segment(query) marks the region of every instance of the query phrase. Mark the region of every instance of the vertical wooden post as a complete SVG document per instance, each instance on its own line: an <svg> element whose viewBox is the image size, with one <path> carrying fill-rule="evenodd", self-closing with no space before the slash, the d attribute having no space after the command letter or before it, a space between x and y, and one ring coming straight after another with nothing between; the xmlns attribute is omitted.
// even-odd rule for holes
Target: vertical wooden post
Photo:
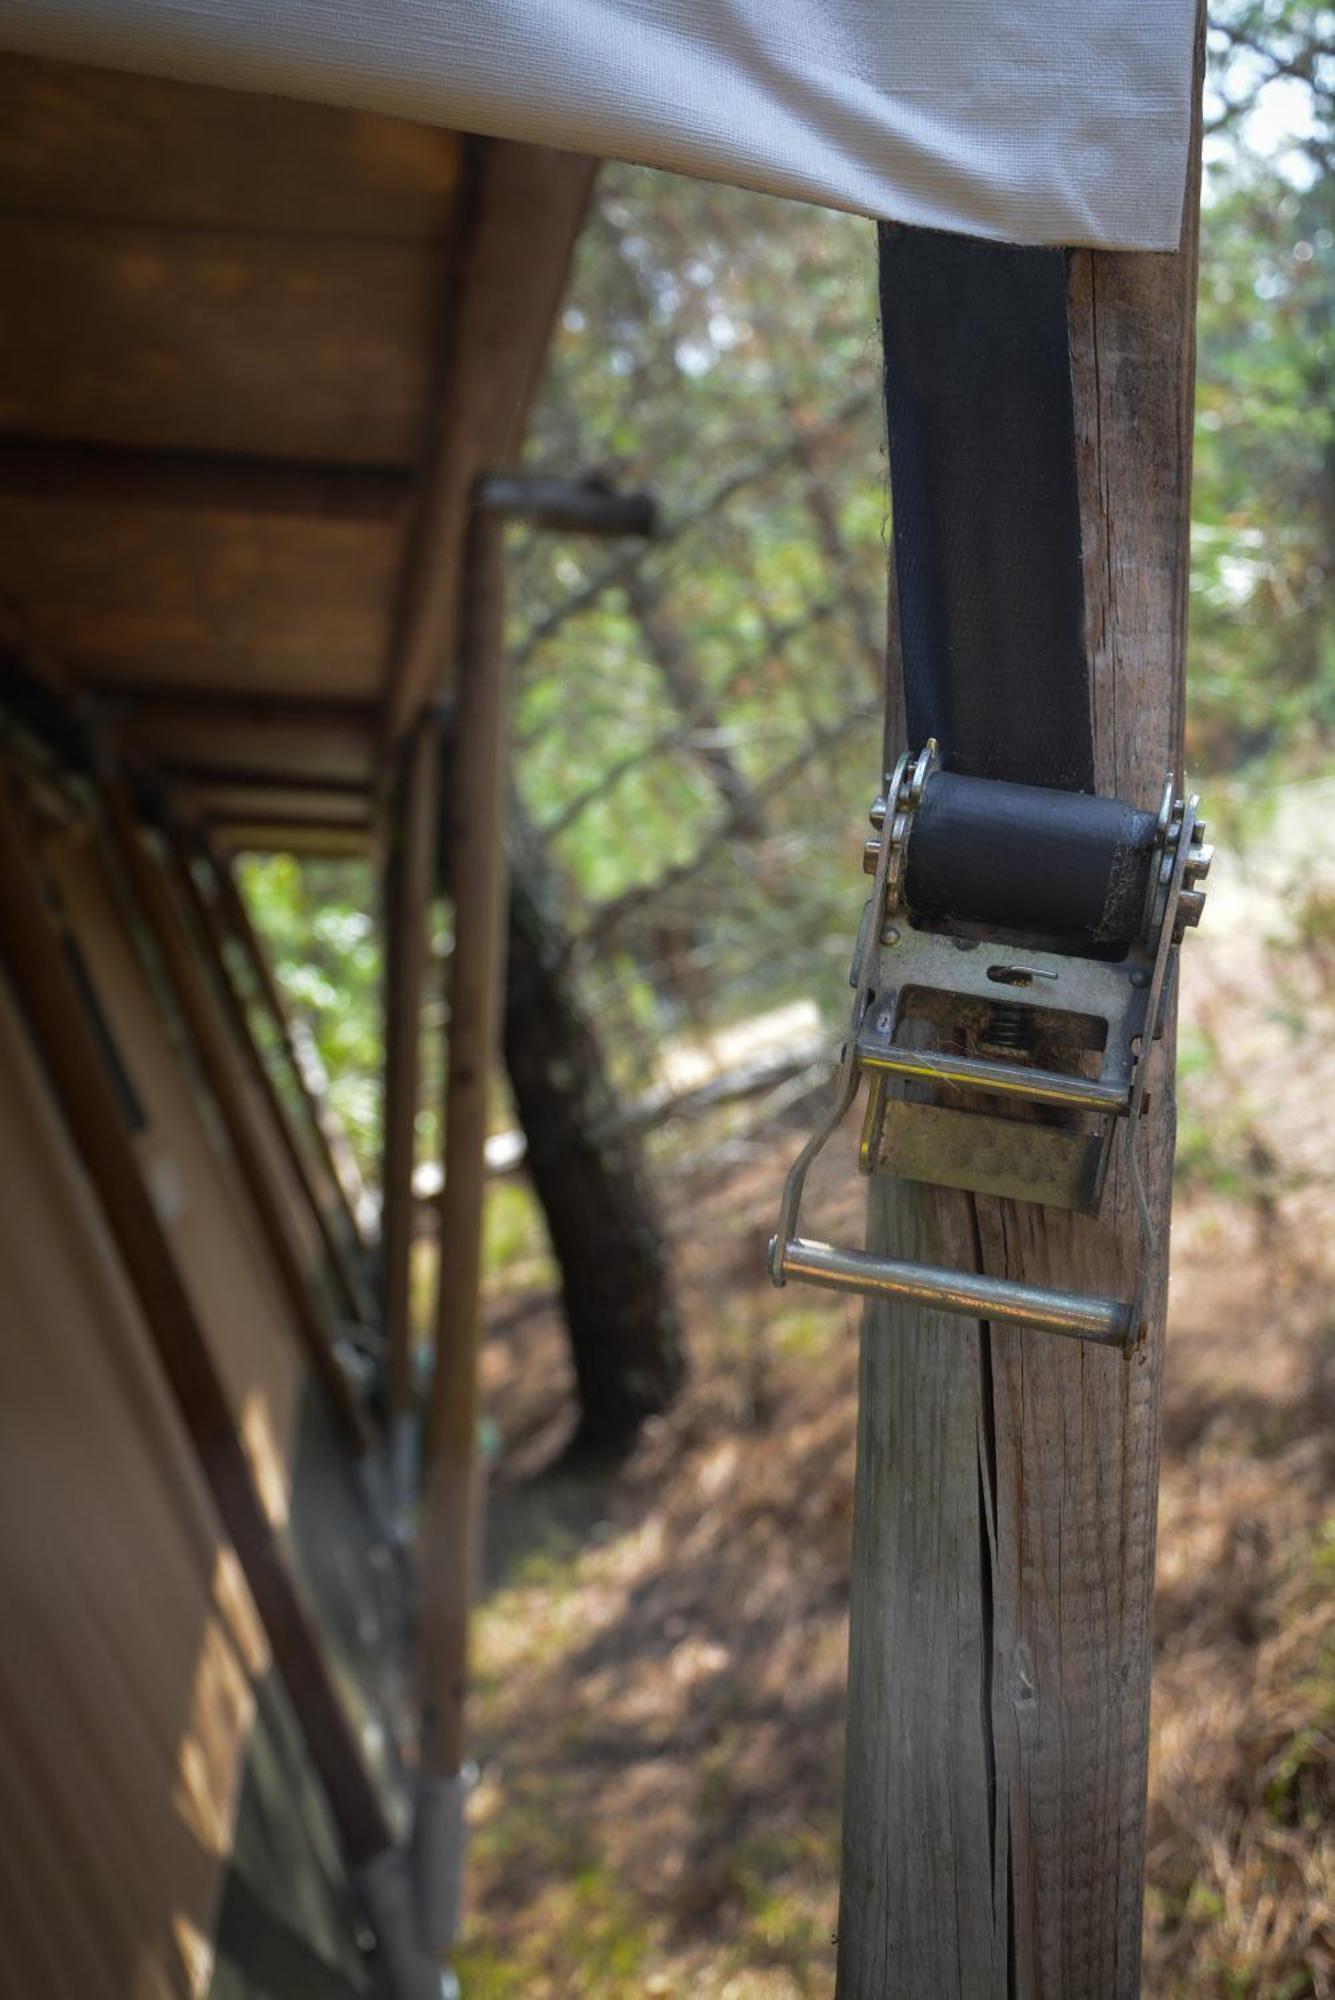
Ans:
<svg viewBox="0 0 1335 2000"><path fill-rule="evenodd" d="M164 874L148 852L124 786L119 780L106 780L101 788L104 817L115 855L173 989L192 1046L223 1123L234 1156L290 1306L298 1332L347 1445L358 1457L367 1451L370 1440L367 1424L333 1348L296 1248L289 1235L280 1202L220 1018L183 930Z"/></svg>
<svg viewBox="0 0 1335 2000"><path fill-rule="evenodd" d="M215 878L221 910L251 967L263 1002L271 1017L301 1101L305 1107L316 1146L340 1206L351 1241L358 1251L366 1249L361 1226L343 1177L337 1153L325 1124L325 1110L313 1091L297 1043L292 1023L276 976L229 862L210 845L207 850Z"/></svg>
<svg viewBox="0 0 1335 2000"><path fill-rule="evenodd" d="M397 1500L406 1501L412 1475L412 1372L411 1273L415 1211L413 1187L420 1088L421 1013L427 970L436 864L441 727L438 715L428 712L419 720L407 747L393 808L385 894L385 1033L381 1237L383 1329L386 1347L386 1388Z"/></svg>
<svg viewBox="0 0 1335 2000"><path fill-rule="evenodd" d="M1133 2000L1139 1980L1159 1412L1174 1124L1171 1034L1156 1057L1150 1113L1140 1133L1156 1235L1147 1340L1128 1357L1035 1333L877 1303L867 1311L862 1345L838 1980L838 1999ZM1177 255L1074 253L1070 268L1070 311L1098 789L1155 807L1168 766L1180 773L1199 187L1193 167ZM1128 1296L1140 1251L1123 1154L1099 1219L883 1181L873 1186L868 1242L888 1254Z"/></svg>
<svg viewBox="0 0 1335 2000"><path fill-rule="evenodd" d="M368 1310L363 1289L316 1182L288 1111L255 1036L242 994L237 989L228 965L218 907L204 894L194 871L194 845L182 827L172 825L166 833L178 883L189 906L233 1032L233 1038L265 1104L295 1180L315 1222L333 1276L345 1308L352 1320L366 1323ZM201 845L200 851L207 860L209 851Z"/></svg>
<svg viewBox="0 0 1335 2000"><path fill-rule="evenodd" d="M248 1465L207 1340L144 1182L109 1071L66 960L6 783L0 780L0 950L68 1128L142 1309L146 1326L222 1523L241 1564L274 1658L329 1803L346 1859L361 1870L388 1854L392 1836L354 1734L328 1673L319 1643L252 1482Z"/></svg>
<svg viewBox="0 0 1335 2000"><path fill-rule="evenodd" d="M434 1379L427 1444L421 1550L420 1668L422 1692L421 1765L426 1782L457 1777L463 1761L468 1616L474 1543L480 1264L489 1085L497 1057L504 968L508 701L503 641L503 528L500 519L475 504L468 528L450 815L450 867L455 923L449 1028L439 1286Z"/></svg>

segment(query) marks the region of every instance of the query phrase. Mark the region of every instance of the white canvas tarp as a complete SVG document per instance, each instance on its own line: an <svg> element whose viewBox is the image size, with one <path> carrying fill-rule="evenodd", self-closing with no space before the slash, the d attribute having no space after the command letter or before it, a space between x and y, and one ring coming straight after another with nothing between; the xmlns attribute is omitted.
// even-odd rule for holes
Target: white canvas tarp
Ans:
<svg viewBox="0 0 1335 2000"><path fill-rule="evenodd" d="M650 164L881 217L1016 241L1175 249L1187 167L1195 0L702 0L0 0L0 45L11 50L376 110L436 124Z"/></svg>

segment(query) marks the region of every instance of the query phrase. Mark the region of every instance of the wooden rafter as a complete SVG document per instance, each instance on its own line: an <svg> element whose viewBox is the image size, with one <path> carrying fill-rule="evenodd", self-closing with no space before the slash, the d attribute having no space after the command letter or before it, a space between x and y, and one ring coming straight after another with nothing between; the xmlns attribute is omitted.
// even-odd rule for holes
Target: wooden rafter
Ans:
<svg viewBox="0 0 1335 2000"><path fill-rule="evenodd" d="M522 442L524 425L597 165L582 156L494 140L476 150L470 215L458 260L455 288L459 304L441 391L434 406L401 583L400 600L386 685L385 732L391 742L401 739L426 702L440 692L450 670L457 628L461 560L469 495L477 475L512 465Z"/></svg>
<svg viewBox="0 0 1335 2000"><path fill-rule="evenodd" d="M403 512L411 496L412 476L406 468L318 462L235 453L77 443L0 435L0 495L67 504L97 504L208 511L266 517L289 515L363 521L393 521Z"/></svg>

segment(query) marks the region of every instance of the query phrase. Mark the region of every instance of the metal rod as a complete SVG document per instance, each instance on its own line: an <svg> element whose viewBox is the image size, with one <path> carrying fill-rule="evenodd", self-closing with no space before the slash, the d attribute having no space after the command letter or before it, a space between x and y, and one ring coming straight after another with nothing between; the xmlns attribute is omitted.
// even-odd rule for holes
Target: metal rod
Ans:
<svg viewBox="0 0 1335 2000"><path fill-rule="evenodd" d="M492 473L478 482L475 504L511 520L527 520L542 528L602 536L653 537L659 525L654 496L644 492L620 493L593 479L573 479L518 472Z"/></svg>
<svg viewBox="0 0 1335 2000"><path fill-rule="evenodd" d="M1129 1305L1103 1296L1045 1288L1000 1278L881 1258L869 1253L795 1237L782 1246L775 1267L783 1276L825 1288L873 1297L891 1297L977 1319L1020 1324L1109 1346L1126 1346L1133 1332Z"/></svg>
<svg viewBox="0 0 1335 2000"><path fill-rule="evenodd" d="M986 1090L1030 1101L1118 1114L1127 1108L1128 1092L1124 1086L1040 1069L1023 1069L1013 1064L981 1058L947 1055L930 1051L864 1046L858 1052L863 1067L892 1074Z"/></svg>

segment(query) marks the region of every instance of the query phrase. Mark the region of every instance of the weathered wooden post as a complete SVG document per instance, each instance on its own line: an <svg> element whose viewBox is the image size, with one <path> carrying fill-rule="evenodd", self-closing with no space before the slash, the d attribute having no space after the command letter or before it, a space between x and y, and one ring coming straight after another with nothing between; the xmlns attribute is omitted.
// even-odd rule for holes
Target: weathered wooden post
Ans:
<svg viewBox="0 0 1335 2000"><path fill-rule="evenodd" d="M455 713L456 773L449 803L450 867L455 937L451 979L435 1356L422 1496L419 1668L421 1703L417 1828L423 1942L446 1955L457 1924L464 1796L464 1704L476 1515L477 1368L485 1155L490 1087L498 1050L504 970L508 696L503 639L503 523L477 496L468 522Z"/></svg>
<svg viewBox="0 0 1335 2000"><path fill-rule="evenodd" d="M416 1121L420 1102L421 1013L427 972L438 838L441 726L439 714L429 711L418 722L405 751L392 805L384 889L385 989L384 1099L381 1192L381 1287L389 1445L394 1504L402 1511L415 1493L417 1443L413 1388L411 1272L415 1216Z"/></svg>
<svg viewBox="0 0 1335 2000"><path fill-rule="evenodd" d="M1148 1117L1124 1142L1141 1146L1154 1239L1141 1340L1126 1352L885 1300L868 1306L862 1345L838 1980L839 2000L1129 1999L1139 1993L1153 1574L1173 1122L1171 1022L1150 1074ZM1074 252L1069 261L1069 322L1097 791L1153 809L1169 768L1180 773L1199 181L1193 167L1177 255ZM1122 1149L1099 1217L883 1179L873 1183L868 1242L880 1254L1125 1297L1139 1259L1139 1236Z"/></svg>
<svg viewBox="0 0 1335 2000"><path fill-rule="evenodd" d="M504 522L517 517L578 532L615 535L652 533L655 513L647 495L618 495L590 483L500 473L476 481L468 519L452 734L451 779L445 807L448 888L454 907L454 951L451 965L435 1358L423 1474L419 1640L421 1712L417 1825L419 1901L425 1943L447 1956L457 1922L462 1852L468 1623L478 1519L475 1454L482 1234L489 1091L499 1056L506 942L509 690L504 641Z"/></svg>

